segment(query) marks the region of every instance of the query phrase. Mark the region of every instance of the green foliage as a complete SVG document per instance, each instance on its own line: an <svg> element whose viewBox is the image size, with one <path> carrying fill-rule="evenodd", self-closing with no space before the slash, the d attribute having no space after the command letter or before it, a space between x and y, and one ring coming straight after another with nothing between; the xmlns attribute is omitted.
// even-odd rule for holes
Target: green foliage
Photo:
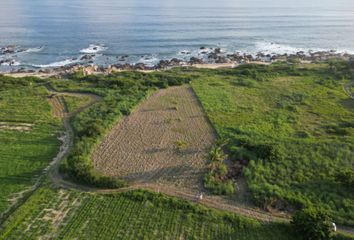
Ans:
<svg viewBox="0 0 354 240"><path fill-rule="evenodd" d="M327 240L332 239L333 231L333 227L330 218L326 212L321 210L316 210L313 208L308 208L297 212L293 217L291 223L293 226L297 236L298 236L302 239L307 240Z"/></svg>
<svg viewBox="0 0 354 240"><path fill-rule="evenodd" d="M84 105L90 101L90 98L88 97L81 97L65 96L64 98L67 110L69 111L67 112L72 112L76 110Z"/></svg>
<svg viewBox="0 0 354 240"><path fill-rule="evenodd" d="M354 148L354 109L343 89L343 85L347 83L349 79L354 79L354 70L348 67L347 62L333 60L331 65L335 67L335 71L327 64L290 64L278 63L267 66L244 65L238 68L226 70L198 70L199 76L193 80L192 85L220 138L229 140L224 148L232 161L247 160L248 164L243 173L246 179L254 201L258 205L266 209L275 208L286 211L292 211L311 205L315 205L325 209L332 215L337 223L354 225L354 192L349 189L353 186L350 175L341 173L353 168L354 160L353 156ZM244 79L250 79L256 82L256 86L243 86L234 83ZM211 175L207 179L212 182L217 179Z"/></svg>
<svg viewBox="0 0 354 240"><path fill-rule="evenodd" d="M228 171L227 167L224 163L224 161L227 157L227 156L219 145L215 145L210 151L208 155L209 165L209 169L208 173L204 177L204 187L212 193L220 195L228 195L234 193L234 185L231 179L227 178Z"/></svg>
<svg viewBox="0 0 354 240"><path fill-rule="evenodd" d="M161 88L169 86L180 85L191 80L188 76L181 76L177 75L173 72L159 72L148 74L137 72L123 72L113 74L109 76L97 75L93 75L85 77L79 74L75 74L71 76L65 81L51 80L52 86L59 91L80 92L86 92L100 95L102 100L76 116L72 121L75 133L75 144L70 154L61 167L61 172L66 174L71 178L82 183L93 185L99 187L114 188L126 186L124 181L116 178L103 176L94 169L91 159L92 152L102 139L117 121L119 121L124 115L128 115L139 102L143 100L153 91L157 88Z"/></svg>
<svg viewBox="0 0 354 240"><path fill-rule="evenodd" d="M267 224L233 214L205 208L201 205L155 193L140 190L117 194L109 194L101 195L62 190L55 190L46 186L37 190L26 203L21 206L2 226L0 230L0 239L38 239L46 237L60 239L211 239L250 239L248 240L259 239L295 240L291 233L289 225L276 223ZM66 215L60 219L55 216L56 211Z"/></svg>
<svg viewBox="0 0 354 240"><path fill-rule="evenodd" d="M37 85L42 82L34 79L18 79L0 76L0 216L19 196L16 194L27 189L32 186L42 173L43 170L55 156L59 148L60 143L57 138L62 127L59 119L54 118L51 113L51 107L47 99L48 93L45 88ZM18 130L10 127L19 127ZM23 126L26 126L22 131Z"/></svg>
<svg viewBox="0 0 354 240"><path fill-rule="evenodd" d="M336 173L335 178L338 182L348 187L349 188L353 188L354 186L354 171L351 169L343 169L345 170L341 170Z"/></svg>
<svg viewBox="0 0 354 240"><path fill-rule="evenodd" d="M188 143L186 141L182 140L177 140L175 144L176 148L177 151L181 151L185 150L188 146Z"/></svg>
<svg viewBox="0 0 354 240"><path fill-rule="evenodd" d="M228 195L234 193L234 185L232 181L233 180L228 180L224 181L220 180L218 176L213 174L214 172L212 173L210 172L206 174L204 178L204 187L212 193L214 194L223 195Z"/></svg>

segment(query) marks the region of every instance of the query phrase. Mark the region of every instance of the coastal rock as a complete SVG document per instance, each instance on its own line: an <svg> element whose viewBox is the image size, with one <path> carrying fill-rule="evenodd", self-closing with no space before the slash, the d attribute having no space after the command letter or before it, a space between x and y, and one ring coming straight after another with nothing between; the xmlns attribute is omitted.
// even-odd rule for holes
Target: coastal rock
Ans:
<svg viewBox="0 0 354 240"><path fill-rule="evenodd" d="M191 65L196 64L202 64L205 62L203 60L195 57L191 57L189 61L189 64L193 64Z"/></svg>
<svg viewBox="0 0 354 240"><path fill-rule="evenodd" d="M79 59L82 61L86 61L93 60L95 56L94 54L87 54L83 56Z"/></svg>
<svg viewBox="0 0 354 240"><path fill-rule="evenodd" d="M215 60L219 57L218 56L215 52L211 52L213 53L208 54L208 59L212 59Z"/></svg>
<svg viewBox="0 0 354 240"><path fill-rule="evenodd" d="M171 67L179 66L183 64L184 62L183 60L175 58L174 58L170 60L160 60L158 64L156 66L157 69L165 69Z"/></svg>
<svg viewBox="0 0 354 240"><path fill-rule="evenodd" d="M179 53L185 55L190 55L191 53L191 52L187 50L184 50Z"/></svg>
<svg viewBox="0 0 354 240"><path fill-rule="evenodd" d="M216 60L215 59L215 63L228 63L231 61L225 56L218 56Z"/></svg>
<svg viewBox="0 0 354 240"><path fill-rule="evenodd" d="M9 45L5 47L2 47L0 50L1 54L12 54L16 52L16 47L18 46L14 45Z"/></svg>
<svg viewBox="0 0 354 240"><path fill-rule="evenodd" d="M222 52L221 48L215 48L214 53L217 54L221 54Z"/></svg>
<svg viewBox="0 0 354 240"><path fill-rule="evenodd" d="M147 66L143 63L136 63L133 67L134 70L146 70L147 68Z"/></svg>
<svg viewBox="0 0 354 240"><path fill-rule="evenodd" d="M123 64L115 64L111 66L114 68L120 70L133 70L133 66L127 63Z"/></svg>
<svg viewBox="0 0 354 240"><path fill-rule="evenodd" d="M16 61L12 59L6 59L4 60L0 60L0 67L1 65L12 66L16 64Z"/></svg>
<svg viewBox="0 0 354 240"><path fill-rule="evenodd" d="M167 60L160 60L158 64L157 63L157 68L161 69L165 69L165 68L169 67L170 62Z"/></svg>
<svg viewBox="0 0 354 240"><path fill-rule="evenodd" d="M127 55L125 55L123 56L118 57L117 55L118 61L122 62L126 61L129 56Z"/></svg>
<svg viewBox="0 0 354 240"><path fill-rule="evenodd" d="M174 58L170 60L170 65L175 66L180 65L183 61L179 59L175 58Z"/></svg>
<svg viewBox="0 0 354 240"><path fill-rule="evenodd" d="M40 73L50 74L53 73L53 70L51 69L43 69L39 70L39 74Z"/></svg>

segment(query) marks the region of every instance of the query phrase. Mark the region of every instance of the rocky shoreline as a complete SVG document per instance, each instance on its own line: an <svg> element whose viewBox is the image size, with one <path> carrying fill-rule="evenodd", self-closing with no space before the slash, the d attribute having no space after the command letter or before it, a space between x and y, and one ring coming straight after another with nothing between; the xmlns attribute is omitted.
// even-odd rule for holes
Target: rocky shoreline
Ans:
<svg viewBox="0 0 354 240"><path fill-rule="evenodd" d="M135 63L130 63L126 62L128 55L121 56L117 57L117 63L106 66L100 66L94 63L95 54L85 54L78 58L73 58L72 61L80 60L78 62L59 67L37 68L29 68L21 67L17 69L13 69L5 74L52 75L62 75L82 71L86 75L97 73L109 74L115 71L122 71L126 70L137 71L149 71L164 70L176 67L191 66L210 68L225 67L234 67L240 64L251 63L269 64L277 61L296 62L305 62L310 63L327 61L331 59L338 59L349 60L354 59L354 55L343 53L338 53L334 50L328 51L306 52L300 51L294 54L265 54L260 52L255 55L237 52L233 53L226 53L220 48L214 48L200 47L198 56L192 56L190 51L181 51L182 58L174 58L167 60L161 60L156 64L152 65L141 62ZM26 51L25 49L17 50L15 46L9 46L1 49L0 54L6 54ZM12 66L15 62L13 59L0 59L0 65Z"/></svg>

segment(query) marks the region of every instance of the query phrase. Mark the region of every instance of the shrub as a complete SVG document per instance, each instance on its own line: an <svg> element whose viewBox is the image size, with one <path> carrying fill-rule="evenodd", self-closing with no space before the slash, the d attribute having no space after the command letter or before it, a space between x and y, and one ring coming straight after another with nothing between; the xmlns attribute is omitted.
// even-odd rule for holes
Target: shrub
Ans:
<svg viewBox="0 0 354 240"><path fill-rule="evenodd" d="M230 180L225 181L221 181L211 173L208 173L204 178L204 184L205 188L209 190L211 193L221 195L228 195L234 193L234 186L232 181Z"/></svg>
<svg viewBox="0 0 354 240"><path fill-rule="evenodd" d="M221 147L217 145L212 148L208 154L208 158L210 162L209 168L209 172L205 175L204 180L204 184L205 188L209 190L212 194L226 195L234 193L234 185L231 180L227 178L228 170L227 166L224 164L224 160L228 157L224 153Z"/></svg>
<svg viewBox="0 0 354 240"><path fill-rule="evenodd" d="M344 185L349 187L353 187L354 185L354 171L350 169L345 169L340 171L335 175L336 180Z"/></svg>
<svg viewBox="0 0 354 240"><path fill-rule="evenodd" d="M328 240L332 238L333 228L329 215L325 211L321 210L317 210L313 208L307 208L297 212L293 217L291 223L293 225L294 229L298 236L305 240Z"/></svg>

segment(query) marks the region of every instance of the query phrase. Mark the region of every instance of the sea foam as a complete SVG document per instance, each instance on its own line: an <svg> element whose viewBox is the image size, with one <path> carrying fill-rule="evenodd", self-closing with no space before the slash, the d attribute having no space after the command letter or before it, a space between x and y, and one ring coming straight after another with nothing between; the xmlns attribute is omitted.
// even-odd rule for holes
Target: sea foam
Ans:
<svg viewBox="0 0 354 240"><path fill-rule="evenodd" d="M49 64L37 65L33 65L33 67L42 68L43 68L60 67L69 65L80 62L80 60L76 59L65 59L67 60L57 61L59 62L54 62Z"/></svg>
<svg viewBox="0 0 354 240"><path fill-rule="evenodd" d="M81 53L90 54L101 52L106 50L107 48L106 46L99 44L90 44L89 47L84 49L80 50Z"/></svg>

